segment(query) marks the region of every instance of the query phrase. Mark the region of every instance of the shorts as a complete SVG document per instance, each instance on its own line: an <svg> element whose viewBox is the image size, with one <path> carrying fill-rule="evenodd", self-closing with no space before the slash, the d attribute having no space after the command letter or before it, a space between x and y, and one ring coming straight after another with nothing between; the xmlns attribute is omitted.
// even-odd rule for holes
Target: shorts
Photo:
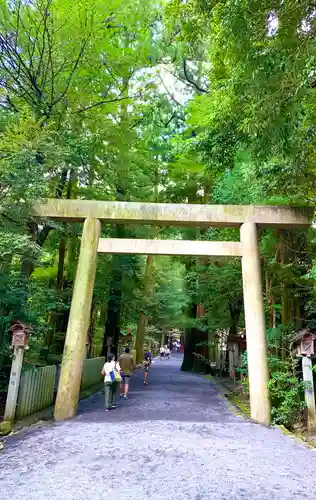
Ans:
<svg viewBox="0 0 316 500"><path fill-rule="evenodd" d="M123 373L121 374L122 380L122 385L129 385L130 381L130 377L131 379L130 375L128 375Z"/></svg>
<svg viewBox="0 0 316 500"><path fill-rule="evenodd" d="M144 371L148 373L149 371L149 366L146 366L144 369Z"/></svg>
<svg viewBox="0 0 316 500"><path fill-rule="evenodd" d="M160 356L163 357L164 357L164 353L160 353Z"/></svg>

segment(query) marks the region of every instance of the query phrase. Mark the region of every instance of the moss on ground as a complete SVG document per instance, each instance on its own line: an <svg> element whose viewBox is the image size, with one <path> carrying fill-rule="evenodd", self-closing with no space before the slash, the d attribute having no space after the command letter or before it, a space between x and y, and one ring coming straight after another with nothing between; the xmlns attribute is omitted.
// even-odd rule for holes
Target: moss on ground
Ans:
<svg viewBox="0 0 316 500"><path fill-rule="evenodd" d="M294 439L302 444L304 444L316 451L316 441L311 438L307 433L296 433L289 430L285 427L282 425L277 426L280 428L283 434L293 439Z"/></svg>
<svg viewBox="0 0 316 500"><path fill-rule="evenodd" d="M8 421L4 421L0 423L0 436L5 436L11 433L12 429L12 423Z"/></svg>
<svg viewBox="0 0 316 500"><path fill-rule="evenodd" d="M228 401L240 410L242 414L246 416L248 418L250 418L250 406L249 399L247 399L242 395L232 393L227 395L227 397Z"/></svg>

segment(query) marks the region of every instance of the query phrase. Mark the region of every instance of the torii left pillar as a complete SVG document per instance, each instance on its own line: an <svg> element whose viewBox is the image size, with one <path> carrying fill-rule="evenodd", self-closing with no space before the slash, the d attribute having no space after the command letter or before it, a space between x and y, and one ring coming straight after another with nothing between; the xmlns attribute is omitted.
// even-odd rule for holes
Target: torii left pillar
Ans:
<svg viewBox="0 0 316 500"><path fill-rule="evenodd" d="M80 252L71 306L66 336L62 363L54 414L55 420L62 420L73 417L76 413L78 403L82 372L86 346L86 339L90 318L91 305L93 293L96 269L97 253L101 227L99 219L87 218L84 223Z"/></svg>

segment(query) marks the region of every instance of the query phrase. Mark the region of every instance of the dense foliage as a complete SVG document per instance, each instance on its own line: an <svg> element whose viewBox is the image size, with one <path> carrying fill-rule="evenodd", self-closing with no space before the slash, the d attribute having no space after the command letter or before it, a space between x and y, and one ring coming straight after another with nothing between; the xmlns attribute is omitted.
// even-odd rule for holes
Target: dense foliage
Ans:
<svg viewBox="0 0 316 500"><path fill-rule="evenodd" d="M316 110L315 40L316 18L313 2L246 0L242 2L222 2L214 0L163 1L135 0L114 0L109 8L97 0L85 0L70 6L57 0L0 1L0 309L0 366L4 379L10 362L10 321L19 318L33 325L32 342L26 361L36 363L58 362L62 353L80 242L81 225L34 221L29 213L33 200L45 197L186 203L239 204L263 203L313 205L315 200ZM213 338L217 329L229 329L232 334L244 325L240 263L238 259L146 258L129 256L99 257L89 334L91 342L90 354L104 353L109 336L116 347L120 332L144 330L146 340L160 342L161 335L173 328L186 329L185 369L192 369L195 346ZM277 369L272 371L271 391L277 422L291 420L287 381L298 389L293 396L299 408L302 388L297 377L290 382L287 375L293 368L288 354L291 331L304 326L315 327L316 297L315 237L313 231L261 231L260 240L269 348ZM224 240L238 240L237 230L190 230L119 226L102 228L103 236ZM275 394L276 380L282 388Z"/></svg>

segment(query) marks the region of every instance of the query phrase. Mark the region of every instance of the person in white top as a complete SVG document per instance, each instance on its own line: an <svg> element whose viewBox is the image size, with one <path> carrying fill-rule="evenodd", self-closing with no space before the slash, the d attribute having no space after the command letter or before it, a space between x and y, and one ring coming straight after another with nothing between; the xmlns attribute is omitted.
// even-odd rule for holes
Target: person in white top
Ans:
<svg viewBox="0 0 316 500"><path fill-rule="evenodd" d="M106 362L103 367L102 371L102 375L104 375L104 382L105 404L105 411L116 408L116 392L117 386L120 381L120 367L118 362L115 363L114 355L109 355Z"/></svg>
<svg viewBox="0 0 316 500"><path fill-rule="evenodd" d="M165 350L164 346L161 346L160 351L160 359L163 360L165 355Z"/></svg>
<svg viewBox="0 0 316 500"><path fill-rule="evenodd" d="M169 359L170 359L170 349L168 346L165 350L166 358Z"/></svg>

